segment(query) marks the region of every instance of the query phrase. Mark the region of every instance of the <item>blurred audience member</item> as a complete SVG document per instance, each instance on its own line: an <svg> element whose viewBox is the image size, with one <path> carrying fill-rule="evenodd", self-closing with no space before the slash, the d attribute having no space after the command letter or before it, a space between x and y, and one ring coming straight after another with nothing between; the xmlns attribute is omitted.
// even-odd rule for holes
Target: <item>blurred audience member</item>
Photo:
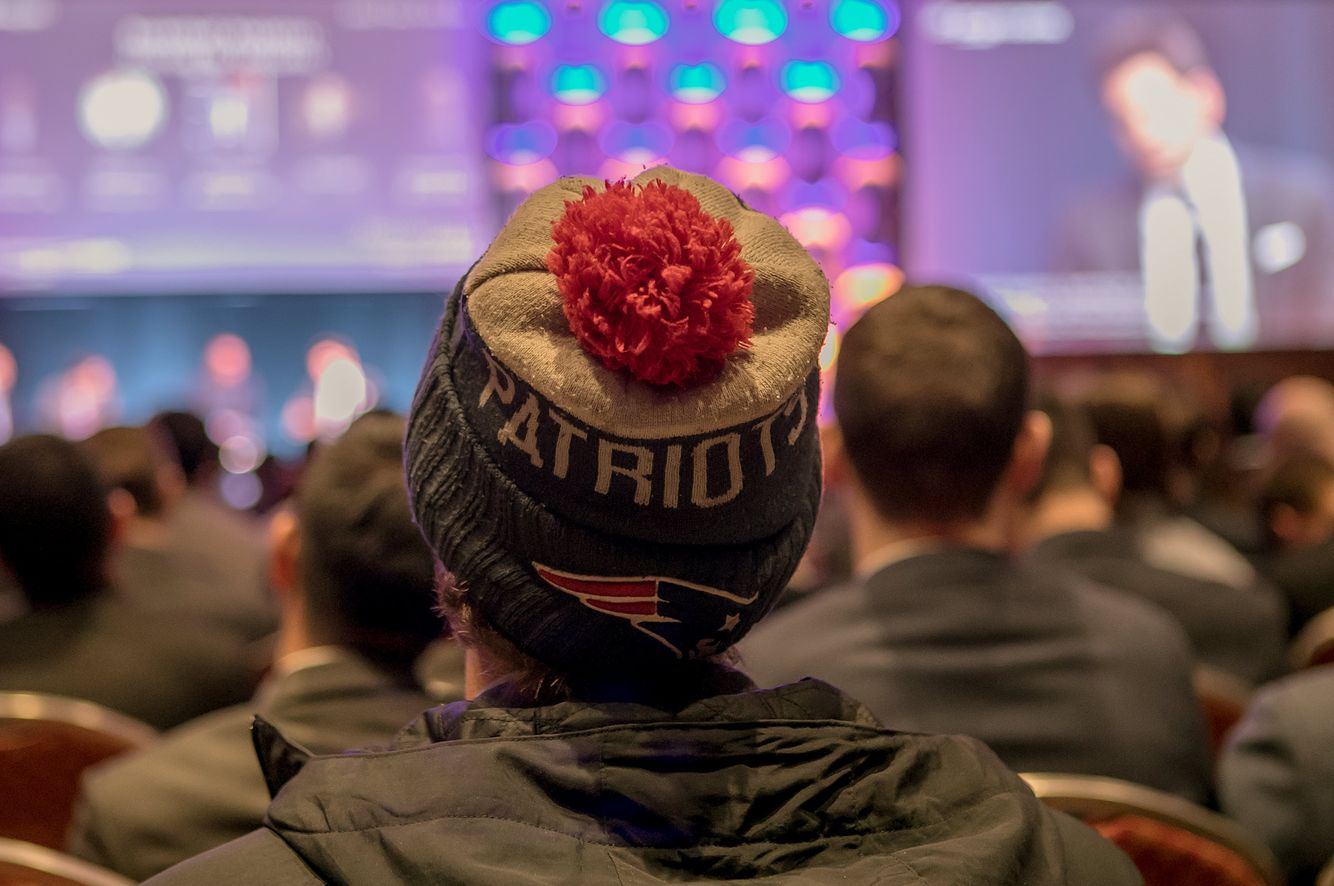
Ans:
<svg viewBox="0 0 1334 886"><path fill-rule="evenodd" d="M259 573L247 582L234 581L235 568L219 569L217 563L229 554L225 549L207 555L201 550L208 542L197 538L183 544L174 521L177 505L185 491L182 472L158 435L144 427L114 427L101 430L80 444L91 457L110 493L111 508L124 525L124 548L117 567L120 573L119 592L129 595L141 607L167 613L179 612L206 618L241 642L254 640L273 632L277 620L272 601L262 594ZM235 553L232 563L242 563L254 553L247 547Z"/></svg>
<svg viewBox="0 0 1334 886"><path fill-rule="evenodd" d="M212 625L183 613L170 615L156 609L146 610L116 592L112 574L117 524L108 506L108 494L93 465L76 446L53 436L21 437L0 448L0 562L23 593L27 612L0 625L0 689L54 693L97 702L164 728L245 698L254 687L232 641L218 635Z"/></svg>
<svg viewBox="0 0 1334 886"><path fill-rule="evenodd" d="M1289 875L1292 886L1311 884L1322 865L1334 856L1334 720L1334 668L1325 667L1297 674L1265 687L1255 696L1244 718L1232 734L1219 768L1219 795L1224 811L1269 845Z"/></svg>
<svg viewBox="0 0 1334 886"><path fill-rule="evenodd" d="M1334 606L1334 466L1319 454L1298 452L1279 461L1271 470L1260 492L1259 518L1267 543L1267 555L1263 568L1269 577L1286 595L1290 610L1290 630L1294 635L1307 622L1324 610Z"/></svg>
<svg viewBox="0 0 1334 886"><path fill-rule="evenodd" d="M1253 566L1232 544L1183 513L1182 470L1178 456L1181 427L1168 412L1173 399L1171 389L1157 376L1144 372L1123 372L1102 376L1081 398L1093 425L1097 442L1112 449L1121 465L1122 489L1116 508L1117 522L1134 533L1141 555L1150 564L1167 571L1263 593L1268 591Z"/></svg>
<svg viewBox="0 0 1334 886"><path fill-rule="evenodd" d="M1142 559L1134 536L1123 527L1114 526L1114 508L1121 488L1119 459L1110 447L1096 443L1090 422L1078 407L1051 400L1042 405L1052 424L1052 440L1041 483L1031 503L1027 524L1028 562L1041 569L1064 569L1109 588L1127 591L1160 607L1175 618L1190 639L1198 661L1257 684L1281 672L1285 640L1285 612L1273 595L1171 572L1150 565Z"/></svg>
<svg viewBox="0 0 1334 886"><path fill-rule="evenodd" d="M1256 429L1266 441L1271 460L1276 461L1297 452L1315 453L1334 463L1334 385L1323 379L1310 376L1293 376L1276 383L1262 398L1256 410L1255 423Z"/></svg>
<svg viewBox="0 0 1334 886"><path fill-rule="evenodd" d="M889 727L910 731L958 731L981 738L1015 769L1086 773L1124 778L1198 800L1207 795L1208 765L1202 717L1192 689L1190 647L1180 628L1161 610L1124 594L1088 585L1058 571L1027 568L1005 555L1020 528L1025 498L1039 478L1051 431L1046 416L1028 410L1028 361L1022 345L997 314L968 293L942 287L907 288L867 312L845 337L835 375L834 403L839 430L825 453L830 472L848 475L853 545L859 580L791 607L759 627L744 649L747 665L765 686L810 675L829 680L861 698Z"/></svg>
<svg viewBox="0 0 1334 886"><path fill-rule="evenodd" d="M319 452L302 483L294 510L275 519L272 573L280 596L279 659L252 701L218 712L170 732L158 746L129 758L121 758L85 776L80 809L70 839L72 852L135 879L144 879L184 859L259 827L270 798L249 733L253 716L260 715L312 753L331 753L387 740L431 702L412 682L412 665L422 649L443 630L434 606L432 557L410 518L402 474L403 419L379 414L356 422L343 438Z"/></svg>
<svg viewBox="0 0 1334 886"><path fill-rule="evenodd" d="M239 597L252 596L262 603L269 594L264 582L265 550L261 533L253 523L219 500L216 493L220 469L218 446L208 437L204 423L199 417L187 412L164 412L154 417L148 426L172 449L184 479L184 489L168 516L174 532L173 544L181 550L195 553L207 559L216 576Z"/></svg>
<svg viewBox="0 0 1334 886"><path fill-rule="evenodd" d="M262 829L162 873L152 883L555 883L606 884L727 881L956 884L984 877L997 884L1137 883L1130 862L1087 828L1044 807L978 742L956 736L906 735L881 728L863 707L826 684L810 682L764 691L729 666L728 651L781 594L810 536L821 489L815 420L819 348L828 326L828 285L814 262L784 230L708 179L659 167L626 184L564 178L530 196L450 298L414 401L405 458L413 514L441 564L440 606L465 646L469 701L428 710L387 752L308 758L270 731L256 733L276 795Z"/></svg>

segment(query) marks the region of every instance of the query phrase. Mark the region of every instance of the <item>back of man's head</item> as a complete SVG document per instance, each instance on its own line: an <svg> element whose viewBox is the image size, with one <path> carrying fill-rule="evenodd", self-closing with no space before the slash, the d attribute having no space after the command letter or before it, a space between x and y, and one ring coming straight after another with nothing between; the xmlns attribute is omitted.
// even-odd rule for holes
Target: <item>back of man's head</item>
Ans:
<svg viewBox="0 0 1334 886"><path fill-rule="evenodd" d="M301 483L296 501L300 530L301 583L311 638L317 643L347 645L383 663L406 667L431 640L442 634L442 622L434 611L433 558L411 518L402 475L403 418L377 413L360 418L341 438L317 451Z"/></svg>
<svg viewBox="0 0 1334 886"><path fill-rule="evenodd" d="M1098 442L1111 448L1120 460L1124 492L1135 499L1170 500L1172 472L1175 466L1176 436L1166 411L1170 392L1157 377L1141 372L1125 372L1105 376L1092 385L1086 393L1083 405L1092 422Z"/></svg>
<svg viewBox="0 0 1334 886"><path fill-rule="evenodd" d="M180 411L168 411L157 414L148 425L161 434L165 442L171 445L187 484L193 486L208 479L218 464L219 448L209 437L203 420L192 413Z"/></svg>
<svg viewBox="0 0 1334 886"><path fill-rule="evenodd" d="M879 513L890 521L951 523L982 518L1006 468L1028 407L1028 357L1018 338L993 310L970 293L943 286L908 287L868 311L846 334L838 360L834 386L834 406L847 456L863 489Z"/></svg>
<svg viewBox="0 0 1334 886"><path fill-rule="evenodd" d="M1274 465L1263 483L1258 498L1257 509L1266 546L1272 550L1307 547L1323 542L1334 532L1334 465L1318 454L1299 451L1284 457Z"/></svg>
<svg viewBox="0 0 1334 886"><path fill-rule="evenodd" d="M143 517L157 517L166 510L170 496L168 478L177 471L174 460L155 431L145 427L120 426L102 429L79 444L93 461L104 483L109 489L122 490L133 500L135 513Z"/></svg>
<svg viewBox="0 0 1334 886"><path fill-rule="evenodd" d="M1090 418L1081 407L1054 396L1043 396L1037 407L1048 416L1052 428L1051 438L1040 484L1034 489L1033 498L1039 498L1044 495L1093 487L1092 460L1097 440Z"/></svg>
<svg viewBox="0 0 1334 886"><path fill-rule="evenodd" d="M48 434L21 437L0 447L0 561L12 574L34 608L70 602L100 591L107 582L107 557L112 535L112 520L107 506L105 489L89 459L73 444Z"/></svg>

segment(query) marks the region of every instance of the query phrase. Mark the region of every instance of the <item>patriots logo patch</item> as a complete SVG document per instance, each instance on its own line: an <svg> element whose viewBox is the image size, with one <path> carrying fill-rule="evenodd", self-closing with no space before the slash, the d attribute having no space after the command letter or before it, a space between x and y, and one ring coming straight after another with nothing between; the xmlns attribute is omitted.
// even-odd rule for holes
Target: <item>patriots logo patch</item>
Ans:
<svg viewBox="0 0 1334 886"><path fill-rule="evenodd" d="M721 643L741 622L739 610L753 603L758 593L740 595L709 586L664 576L615 577L575 574L533 562L533 566L539 578L554 588L573 596L590 609L628 621L632 627L668 648L679 658L685 658L683 647L689 646L693 655L710 654L728 644ZM722 620L717 628L687 626L687 620L697 622L702 617ZM714 605L691 605L690 596L701 593L712 599ZM703 636L692 645L687 641L686 636Z"/></svg>

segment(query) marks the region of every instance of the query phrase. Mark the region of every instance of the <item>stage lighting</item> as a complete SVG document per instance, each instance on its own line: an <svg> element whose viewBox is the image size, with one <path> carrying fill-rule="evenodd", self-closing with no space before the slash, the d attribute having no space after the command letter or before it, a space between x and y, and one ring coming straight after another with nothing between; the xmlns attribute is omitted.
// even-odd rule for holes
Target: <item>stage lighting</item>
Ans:
<svg viewBox="0 0 1334 886"><path fill-rule="evenodd" d="M794 100L805 103L817 103L827 101L837 92L840 86L840 80L833 66L823 61L797 61L790 62L782 68L781 81L784 91Z"/></svg>
<svg viewBox="0 0 1334 886"><path fill-rule="evenodd" d="M655 42L665 34L669 26L669 20L666 12L658 3L647 0L614 0L605 4L598 19L600 29L610 39L623 44L637 46Z"/></svg>
<svg viewBox="0 0 1334 886"><path fill-rule="evenodd" d="M721 0L714 11L714 24L720 34L735 42L747 45L763 45L775 40L785 32L788 22L787 13L782 3L775 0Z"/></svg>
<svg viewBox="0 0 1334 886"><path fill-rule="evenodd" d="M487 18L487 25L489 33L495 40L512 45L526 45L539 40L549 32L551 25L551 15L543 5L535 0L510 0L510 2L497 3L491 10Z"/></svg>
<svg viewBox="0 0 1334 886"><path fill-rule="evenodd" d="M590 65L560 65L553 73L551 80L551 93L560 102L571 105L587 105L601 98L607 88L606 78L596 66Z"/></svg>
<svg viewBox="0 0 1334 886"><path fill-rule="evenodd" d="M724 91L726 84L722 71L714 64L707 62L696 64L678 64L672 70L669 76L669 85L671 93L677 100L690 104L705 104L719 97Z"/></svg>
<svg viewBox="0 0 1334 886"><path fill-rule="evenodd" d="M895 33L899 24L899 12L893 3L876 0L835 0L830 9L830 22L835 31L844 37L859 42L873 42L885 39Z"/></svg>

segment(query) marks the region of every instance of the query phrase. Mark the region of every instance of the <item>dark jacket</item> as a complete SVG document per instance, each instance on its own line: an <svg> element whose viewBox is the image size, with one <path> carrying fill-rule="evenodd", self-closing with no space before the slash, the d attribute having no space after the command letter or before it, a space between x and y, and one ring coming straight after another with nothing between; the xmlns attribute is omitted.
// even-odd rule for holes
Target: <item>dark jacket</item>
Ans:
<svg viewBox="0 0 1334 886"><path fill-rule="evenodd" d="M1240 587L1166 571L1144 561L1132 533L1122 529L1066 532L1045 539L1028 552L1027 560L1038 568L1062 568L1111 589L1126 591L1163 609L1177 621L1191 642L1197 661L1256 684L1272 678L1283 672L1286 627L1284 607L1277 595L1257 587Z"/></svg>
<svg viewBox="0 0 1334 886"><path fill-rule="evenodd" d="M210 623L181 614L146 611L112 594L102 594L63 606L37 609L0 625L0 690L49 693L93 701L164 730L223 706L240 703L253 693L256 680L250 663L232 636L220 635Z"/></svg>
<svg viewBox="0 0 1334 886"><path fill-rule="evenodd" d="M293 671L275 670L250 702L212 713L168 733L157 745L139 753L113 760L86 773L67 849L72 853L139 881L194 855L244 835L261 824L270 799L249 732L255 715L265 716L294 741L323 754L390 741L402 726L431 702L401 677L380 669L350 651L331 647L306 653L319 658Z"/></svg>
<svg viewBox="0 0 1334 886"><path fill-rule="evenodd" d="M766 692L747 691L745 678L732 674L709 678L710 689L732 689L672 711L634 703L565 703L535 708L504 708L504 692L429 710L409 728L393 751L310 759L282 786L269 810L268 828L174 868L149 882L157 884L266 883L637 884L775 877L771 882L813 884L1130 884L1140 879L1126 858L1087 828L1040 805L1022 783L978 743L959 737L907 735L881 730L866 711L823 683L807 682ZM289 751L267 743L263 752L275 781L300 763Z"/></svg>
<svg viewBox="0 0 1334 886"><path fill-rule="evenodd" d="M1126 594L1089 585L1067 574L1029 569L1000 556L974 549L952 548L895 562L861 582L822 591L761 623L742 645L744 665L762 685L775 685L810 675L833 683L863 701L880 721L897 730L964 733L984 741L1015 771L1069 772L1123 778L1200 801L1209 794L1209 754L1201 711L1192 688L1190 647L1180 628L1161 611Z"/></svg>
<svg viewBox="0 0 1334 886"><path fill-rule="evenodd" d="M1230 736L1228 746L1219 763L1219 794L1224 811L1269 845L1295 884L1312 882L1321 866L1334 855L1334 720L1334 668L1323 667L1304 672L1263 687L1252 700L1244 718Z"/></svg>

